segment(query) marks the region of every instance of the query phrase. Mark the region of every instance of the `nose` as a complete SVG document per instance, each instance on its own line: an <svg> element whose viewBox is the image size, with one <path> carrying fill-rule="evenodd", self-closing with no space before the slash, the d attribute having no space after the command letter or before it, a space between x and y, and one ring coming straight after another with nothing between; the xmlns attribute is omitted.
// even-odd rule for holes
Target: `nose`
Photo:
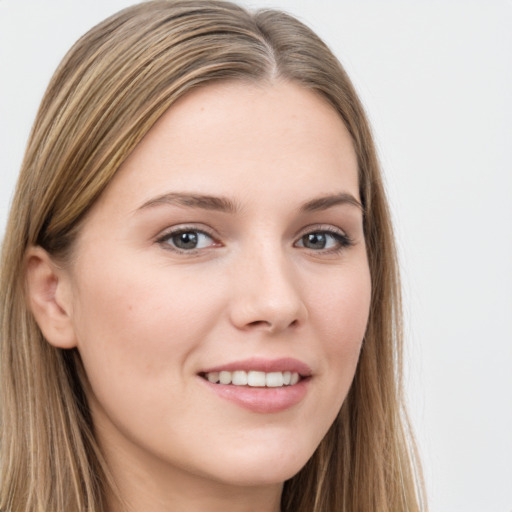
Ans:
<svg viewBox="0 0 512 512"><path fill-rule="evenodd" d="M232 324L241 330L259 330L273 334L281 332L291 328L298 328L307 320L308 312L297 276L292 264L280 250L266 251L255 251L249 256L241 256L236 269L234 292L231 303L230 314Z"/></svg>

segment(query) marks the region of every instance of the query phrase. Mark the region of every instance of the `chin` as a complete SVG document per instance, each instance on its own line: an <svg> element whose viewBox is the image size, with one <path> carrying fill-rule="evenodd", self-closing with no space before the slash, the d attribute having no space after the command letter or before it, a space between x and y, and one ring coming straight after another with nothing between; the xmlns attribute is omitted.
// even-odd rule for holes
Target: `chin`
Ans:
<svg viewBox="0 0 512 512"><path fill-rule="evenodd" d="M267 443L263 444L255 443L248 451L237 450L231 454L225 453L222 459L221 467L216 467L216 478L226 483L239 486L263 486L281 484L295 475L301 470L313 454L317 446L300 445L297 441L300 437L296 433L294 442Z"/></svg>
<svg viewBox="0 0 512 512"><path fill-rule="evenodd" d="M241 465L233 470L223 471L217 476L217 480L226 484L241 487L260 487L280 485L291 478L299 472L305 464L307 460L302 464L291 464L280 462L276 464L275 460L270 460L263 464L255 464L247 463L247 465Z"/></svg>

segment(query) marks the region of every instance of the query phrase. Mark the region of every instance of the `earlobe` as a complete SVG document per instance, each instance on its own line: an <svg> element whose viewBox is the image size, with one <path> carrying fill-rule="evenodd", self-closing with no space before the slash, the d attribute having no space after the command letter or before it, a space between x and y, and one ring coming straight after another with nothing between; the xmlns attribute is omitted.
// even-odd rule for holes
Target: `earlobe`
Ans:
<svg viewBox="0 0 512 512"><path fill-rule="evenodd" d="M59 348L67 349L76 347L76 339L71 314L71 306L69 288L69 278L64 270L59 267L45 250L40 247L31 247L27 253L26 270L27 300L34 317L46 340L52 345Z"/></svg>

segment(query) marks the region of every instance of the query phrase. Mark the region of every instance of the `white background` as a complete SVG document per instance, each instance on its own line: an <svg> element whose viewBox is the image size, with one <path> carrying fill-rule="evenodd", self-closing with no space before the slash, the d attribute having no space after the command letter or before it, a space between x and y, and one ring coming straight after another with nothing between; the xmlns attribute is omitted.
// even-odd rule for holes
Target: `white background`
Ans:
<svg viewBox="0 0 512 512"><path fill-rule="evenodd" d="M244 4L255 7L272 6L288 10L307 22L327 41L351 75L373 124L394 213L404 278L407 336L407 387L412 416L424 461L432 512L512 512L512 0L455 1L371 0L244 0ZM4 231L8 206L33 117L51 74L70 45L93 24L133 2L120 0L0 0L0 237Z"/></svg>

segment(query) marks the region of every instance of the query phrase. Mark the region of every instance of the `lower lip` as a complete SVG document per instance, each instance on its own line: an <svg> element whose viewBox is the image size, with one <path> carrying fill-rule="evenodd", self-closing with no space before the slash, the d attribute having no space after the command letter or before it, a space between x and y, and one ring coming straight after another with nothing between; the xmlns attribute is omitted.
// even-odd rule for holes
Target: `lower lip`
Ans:
<svg viewBox="0 0 512 512"><path fill-rule="evenodd" d="M233 403L241 407L257 413L276 413L284 411L298 404L305 396L307 391L307 387L310 379L304 379L294 385L273 388L271 387L256 387L214 384L200 377L204 384L220 397Z"/></svg>

